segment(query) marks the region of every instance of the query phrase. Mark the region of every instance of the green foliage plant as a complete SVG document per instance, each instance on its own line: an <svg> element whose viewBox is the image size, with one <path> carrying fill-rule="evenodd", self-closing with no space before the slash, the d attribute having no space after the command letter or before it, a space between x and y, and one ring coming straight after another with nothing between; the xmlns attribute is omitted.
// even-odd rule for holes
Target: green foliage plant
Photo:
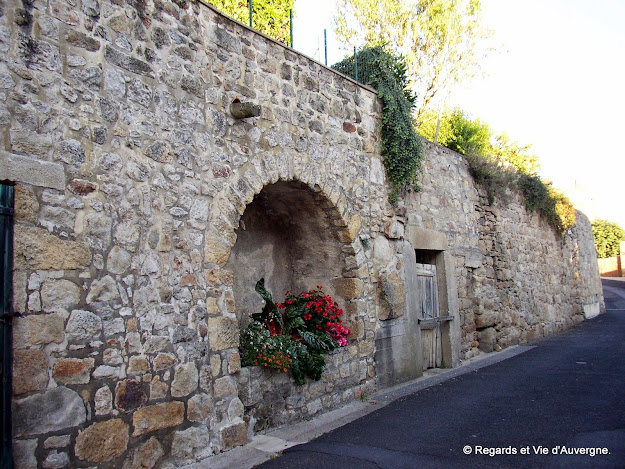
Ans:
<svg viewBox="0 0 625 469"><path fill-rule="evenodd" d="M473 177L476 183L485 189L487 195L488 203L491 205L498 199L505 203L509 200L509 189L514 188L518 178L518 174L514 169L503 167L496 159L485 157L473 151L471 151L464 155L469 165L469 171Z"/></svg>
<svg viewBox="0 0 625 469"><path fill-rule="evenodd" d="M479 154L486 154L490 148L490 144L491 132L489 126L478 119L470 120L464 112L457 108L448 116L450 132L444 145L456 152L465 155L471 152Z"/></svg>
<svg viewBox="0 0 625 469"><path fill-rule="evenodd" d="M369 46L386 45L394 52L405 57L410 86L418 96L415 108L416 120L420 122L423 112L441 97L449 94L457 84L478 74L480 70L479 64L491 49L490 42L491 33L482 23L482 1L475 0L337 0L336 30L339 41L355 46L365 44Z"/></svg>
<svg viewBox="0 0 625 469"><path fill-rule="evenodd" d="M531 211L536 211L562 236L567 230L575 225L576 219L575 210L573 206L566 196L552 187L550 183L545 183L539 176L535 175L521 174L518 182L518 186L523 194L525 199L526 208Z"/></svg>
<svg viewBox="0 0 625 469"><path fill-rule="evenodd" d="M531 145L522 145L515 141L511 141L508 135L504 132L494 137L491 142L489 152L491 154L500 161L515 168L522 173L533 175L538 173L539 166L538 158L531 150Z"/></svg>
<svg viewBox="0 0 625 469"><path fill-rule="evenodd" d="M390 199L393 204L397 202L399 195L403 190L410 189L418 190L417 177L421 170L423 152L420 138L415 130L412 113L416 97L409 89L406 67L403 57L394 55L381 46L364 48L356 54L359 82L374 87L383 103L383 110L380 125L382 144L381 152L383 157L388 179L391 185ZM333 68L349 76L355 76L354 55L334 65Z"/></svg>
<svg viewBox="0 0 625 469"><path fill-rule="evenodd" d="M284 303L275 303L269 291L265 288L264 279L260 279L255 286L256 291L266 302L261 312L252 314L252 321L241 335L240 350L243 366L262 366L285 373L291 371L297 385L304 385L306 376L319 381L325 368L324 355L337 348L348 345L347 337L351 331L344 327L340 318L343 312L330 296L323 294L321 285L316 289L298 294L286 293Z"/></svg>
<svg viewBox="0 0 625 469"><path fill-rule="evenodd" d="M570 228L575 225L576 217L575 210L566 196L552 187L550 183L546 183L537 175L538 165L538 158L529 152L530 145L523 146L513 141L504 133L494 137L488 125L477 119L472 119L459 108L442 114L440 125L435 124L440 116L432 112L427 113L419 129L420 135L433 141L435 137L439 143L465 156L472 176L477 184L485 189L487 195L488 203L492 205L497 198L507 204L511 190L519 190L524 196L526 208L540 214L553 228L561 236Z"/></svg>
<svg viewBox="0 0 625 469"><path fill-rule="evenodd" d="M596 246L599 258L606 258L615 257L620 254L620 243L625 240L625 230L615 223L601 219L597 219L591 222L591 225Z"/></svg>
<svg viewBox="0 0 625 469"><path fill-rule="evenodd" d="M295 0L253 0L253 27L265 34L277 40L286 44L290 44L290 11L294 6ZM227 15L245 24L249 24L249 5L248 0L205 0Z"/></svg>
<svg viewBox="0 0 625 469"><path fill-rule="evenodd" d="M425 113L418 129L420 135L429 140L438 143L464 155L471 153L476 153L497 161L504 167L512 167L520 172L532 175L536 174L539 168L538 157L531 152L531 145L522 145L513 140L504 132L495 136L488 124L477 118L472 119L463 111L459 107L439 113L431 111Z"/></svg>

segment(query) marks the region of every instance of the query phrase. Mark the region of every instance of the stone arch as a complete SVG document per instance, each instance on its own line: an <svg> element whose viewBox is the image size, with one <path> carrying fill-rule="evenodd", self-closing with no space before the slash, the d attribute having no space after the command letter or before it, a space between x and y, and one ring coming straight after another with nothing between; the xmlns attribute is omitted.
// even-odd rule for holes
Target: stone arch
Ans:
<svg viewBox="0 0 625 469"><path fill-rule="evenodd" d="M254 285L259 278L264 278L276 301L282 300L285 291L299 291L312 289L321 284L327 293L336 298L337 288L347 269L346 257L353 253L353 248L339 232L345 232L340 215L334 206L320 191L316 192L300 181L294 179L290 181L280 180L263 188L247 206L236 231L237 239L225 268L233 272L233 292L239 325L242 329L248 324L250 314L260 311L263 301L254 291Z"/></svg>
<svg viewBox="0 0 625 469"><path fill-rule="evenodd" d="M209 217L206 237L204 262L208 268L226 268L241 228L241 220L248 206L264 191L272 195L276 188L288 186L302 194L307 193L311 198L308 202L317 207L327 221L327 228L332 231L341 247L341 255L345 262L343 274L354 276L350 274L362 267L356 253L362 249L358 236L361 226L361 219L357 210L346 195L337 181L333 181L332 176L323 175L319 169L305 162L286 158L281 162L278 157L271 163L264 159L263 164L250 167L227 185L213 201Z"/></svg>
<svg viewBox="0 0 625 469"><path fill-rule="evenodd" d="M321 283L345 311L344 322L353 331L362 329L354 325L364 313L366 289L360 277L366 276L365 258L359 235L361 224L360 216L337 181L309 163L302 172L293 161L286 159L287 164L277 166L286 169L279 172L262 171L270 165L266 162L238 174L213 201L206 240L205 261L209 286L222 300L217 302L219 310L238 332L246 325L245 316L257 311L262 301L254 291L254 285L260 276L265 276L276 300L282 300L285 289L310 289ZM290 376L254 367L242 369L232 377L236 383L236 391L245 408L245 413L254 431L294 421L321 409L319 397L310 405L306 389L295 385ZM367 368L353 354L354 346L351 354L347 348L336 350L327 361L327 368L321 380L331 382L334 396L327 406L337 405L348 390L353 394ZM290 265L275 272L262 271L263 252L272 253L272 263L289 260L293 253L300 254ZM322 244L327 253L318 260L319 266L309 264L306 257L315 252L315 246L305 246L316 242ZM226 359L232 355L224 349L214 350L211 342L212 353L220 353ZM292 230L283 241L280 237L284 225ZM295 243L291 248L276 245L282 242ZM271 223L276 220L283 225L272 229ZM352 338L360 343L363 338L355 333ZM258 271L246 272L251 266L258 266ZM267 210L276 212L265 219ZM312 381L311 387L320 385ZM226 376L216 381L228 380ZM299 276L307 277L302 282ZM260 243L254 238L260 236Z"/></svg>

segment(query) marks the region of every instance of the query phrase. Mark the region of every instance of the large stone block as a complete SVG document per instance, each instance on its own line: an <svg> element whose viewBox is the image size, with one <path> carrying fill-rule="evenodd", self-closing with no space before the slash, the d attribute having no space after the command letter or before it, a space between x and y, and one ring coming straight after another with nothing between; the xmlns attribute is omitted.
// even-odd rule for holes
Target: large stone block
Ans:
<svg viewBox="0 0 625 469"><path fill-rule="evenodd" d="M133 422L134 430L132 436L135 437L158 430L178 426L183 422L185 409L184 403L177 401L173 401L142 408L136 411L133 415Z"/></svg>
<svg viewBox="0 0 625 469"><path fill-rule="evenodd" d="M415 249L430 250L443 251L447 249L448 244L447 237L445 233L429 229L420 228L413 225L409 225L406 231L406 238L412 245Z"/></svg>
<svg viewBox="0 0 625 469"><path fill-rule="evenodd" d="M152 437L133 452L131 457L128 458L123 465L123 469L151 469L156 466L157 462L164 454L163 448L156 438Z"/></svg>
<svg viewBox="0 0 625 469"><path fill-rule="evenodd" d="M45 434L79 426L86 421L86 410L82 399L76 392L65 387L58 387L41 394L37 394L15 402L13 415L14 435L18 437Z"/></svg>
<svg viewBox="0 0 625 469"><path fill-rule="evenodd" d="M242 446L248 443L247 423L243 422L239 422L223 427L220 431L222 450L228 450L238 446Z"/></svg>
<svg viewBox="0 0 625 469"><path fill-rule="evenodd" d="M35 158L8 153L4 151L0 151L0 173L3 179L29 184L35 186L44 187L63 190L65 186L65 175L63 165L56 163L48 162Z"/></svg>
<svg viewBox="0 0 625 469"><path fill-rule="evenodd" d="M13 357L13 375L12 379L13 391L15 395L23 394L34 391L41 391L46 389L48 382L48 358L46 353L41 350L15 350Z"/></svg>
<svg viewBox="0 0 625 469"><path fill-rule="evenodd" d="M392 247L388 239L382 236L379 236L374 239L373 244L373 255L374 267L378 269L382 269L388 266L395 257L395 251Z"/></svg>
<svg viewBox="0 0 625 469"><path fill-rule="evenodd" d="M332 280L332 284L335 290L338 295L345 299L354 299L359 297L363 294L364 290L364 285L363 281L357 278L340 278Z"/></svg>
<svg viewBox="0 0 625 469"><path fill-rule="evenodd" d="M94 400L94 404L96 415L107 415L111 413L113 409L112 406L113 399L111 390L107 386L103 386L96 391Z"/></svg>
<svg viewBox="0 0 625 469"><path fill-rule="evenodd" d="M39 204L33 191L31 188L26 187L19 185L15 185L15 220L35 224L37 221L37 213L39 209Z"/></svg>
<svg viewBox="0 0 625 469"><path fill-rule="evenodd" d="M197 368L194 362L190 362L190 363L178 365L175 369L174 379L171 385L171 393L173 397L182 397L188 395L197 389L199 376Z"/></svg>
<svg viewBox="0 0 625 469"><path fill-rule="evenodd" d="M150 383L150 401L158 400L163 399L166 397L169 387L166 382L162 382L159 375L153 377Z"/></svg>
<svg viewBox="0 0 625 469"><path fill-rule="evenodd" d="M489 327L485 329L478 332L479 349L484 352L491 352L494 350L497 339L497 331L493 327Z"/></svg>
<svg viewBox="0 0 625 469"><path fill-rule="evenodd" d="M404 224L396 220L393 220L386 223L384 232L387 238L392 239L400 239L404 237L404 230L405 232Z"/></svg>
<svg viewBox="0 0 625 469"><path fill-rule="evenodd" d="M384 320L400 317L404 315L406 311L406 296L404 284L400 275L395 272L381 272L379 282L380 293L379 297L378 318Z"/></svg>
<svg viewBox="0 0 625 469"><path fill-rule="evenodd" d="M35 312L34 310L40 311L40 299L37 305L38 294L36 291L33 295L33 304L28 299L26 287L27 285L27 272L14 271L13 280L13 307L15 312L22 314L26 313L27 311L31 312ZM26 309L27 305L28 300L28 310Z"/></svg>
<svg viewBox="0 0 625 469"><path fill-rule="evenodd" d="M198 427L191 427L183 431L179 431L175 433L172 443L171 454L179 463L191 463L195 461L197 457L210 455L210 438L208 429L203 425Z"/></svg>
<svg viewBox="0 0 625 469"><path fill-rule="evenodd" d="M215 351L239 347L239 327L236 319L225 317L213 317L208 319L208 332L210 348Z"/></svg>
<svg viewBox="0 0 625 469"><path fill-rule="evenodd" d="M13 340L15 348L21 348L38 345L46 345L52 343L62 343L64 339L64 321L61 315L56 313L51 313L42 315L32 315L15 318L14 323Z"/></svg>
<svg viewBox="0 0 625 469"><path fill-rule="evenodd" d="M362 226L362 220L360 216L356 212L351 218L348 223L346 228L338 230L338 236L340 241L346 243L351 243L358 235Z"/></svg>
<svg viewBox="0 0 625 469"><path fill-rule="evenodd" d="M231 252L231 245L225 240L223 238L221 234L214 230L210 230L206 235L205 248L205 257L204 262L208 264L215 264L223 267L228 260Z"/></svg>
<svg viewBox="0 0 625 469"><path fill-rule="evenodd" d="M56 381L66 384L89 384L91 371L94 366L94 359L92 358L79 359L73 358L59 358L55 363L53 370L53 376Z"/></svg>
<svg viewBox="0 0 625 469"><path fill-rule="evenodd" d="M14 231L15 242L14 249L14 260L16 269L43 270L73 270L86 268L90 265L92 257L89 247L86 243L68 240L63 240L51 234L46 229L16 224Z"/></svg>
<svg viewBox="0 0 625 469"><path fill-rule="evenodd" d="M495 312L490 311L486 311L482 313L475 316L475 325L477 329L481 329L489 327L494 325L501 321L500 314Z"/></svg>
<svg viewBox="0 0 625 469"><path fill-rule="evenodd" d="M148 359L142 356L130 356L127 372L128 375L138 375L143 374L148 372L150 367Z"/></svg>
<svg viewBox="0 0 625 469"><path fill-rule="evenodd" d="M233 382L231 377L227 376L220 378L216 379L214 383L214 395L215 399L219 399L224 397L233 396L237 394L237 390Z"/></svg>
<svg viewBox="0 0 625 469"><path fill-rule="evenodd" d="M228 417L231 421L235 421L237 419L242 419L244 416L245 408L241 400L237 397L235 397L228 406Z"/></svg>
<svg viewBox="0 0 625 469"><path fill-rule="evenodd" d="M53 450L48 453L45 460L43 461L42 466L45 469L61 469L69 466L70 461L68 453L64 452L58 452L57 450Z"/></svg>
<svg viewBox="0 0 625 469"><path fill-rule="evenodd" d="M136 380L131 379L129 380L124 380L117 383L115 391L115 407L123 412L128 413L142 406L147 400L147 396L143 389L142 383Z"/></svg>
<svg viewBox="0 0 625 469"><path fill-rule="evenodd" d="M52 279L44 282L41 291L41 305L44 312L64 312L69 310L80 302L80 288L74 283L68 280L62 279Z"/></svg>
<svg viewBox="0 0 625 469"><path fill-rule="evenodd" d="M131 254L127 251L123 249L118 246L114 246L109 253L107 259L107 269L111 272L115 274L122 274L129 268L131 264L132 258Z"/></svg>
<svg viewBox="0 0 625 469"><path fill-rule="evenodd" d="M210 414L214 407L213 400L209 394L204 394L200 393L193 396L188 402L187 419L192 422L205 422L209 418Z"/></svg>
<svg viewBox="0 0 625 469"><path fill-rule="evenodd" d="M176 359L174 355L170 353L159 353L155 358L153 362L153 370L156 372L165 370L170 368L175 365Z"/></svg>
<svg viewBox="0 0 625 469"><path fill-rule="evenodd" d="M116 458L120 456L126 451L129 439L129 426L120 419L113 419L96 423L88 427L83 431L79 433L76 439L75 451L76 457L84 461L102 463Z"/></svg>
<svg viewBox="0 0 625 469"><path fill-rule="evenodd" d="M101 279L93 281L86 299L87 304L95 302L109 302L117 300L120 300L120 295L115 280L110 276L108 275Z"/></svg>
<svg viewBox="0 0 625 469"><path fill-rule="evenodd" d="M70 341L81 342L91 340L102 332L102 320L96 315L88 311L78 310L73 310L68 321L66 330Z"/></svg>
<svg viewBox="0 0 625 469"><path fill-rule="evenodd" d="M37 469L37 459L35 453L38 441L37 439L31 439L27 440L14 440L13 445L14 465L15 469Z"/></svg>

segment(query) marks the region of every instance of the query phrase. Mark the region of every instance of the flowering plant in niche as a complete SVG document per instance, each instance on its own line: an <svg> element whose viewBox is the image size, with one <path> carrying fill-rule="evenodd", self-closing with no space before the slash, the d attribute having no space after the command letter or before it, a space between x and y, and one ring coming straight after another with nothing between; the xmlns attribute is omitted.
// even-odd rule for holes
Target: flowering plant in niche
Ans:
<svg viewBox="0 0 625 469"><path fill-rule="evenodd" d="M286 373L290 370L297 385L304 384L306 375L315 380L319 380L325 368L324 355L331 350L348 345L347 338L351 331L344 327L340 318L343 312L329 295L324 295L321 285L312 291L296 294L286 291L284 303L275 303L264 285L264 279L260 279L254 288L266 302L261 313L251 314L252 321L242 334L240 349L243 366L263 366Z"/></svg>

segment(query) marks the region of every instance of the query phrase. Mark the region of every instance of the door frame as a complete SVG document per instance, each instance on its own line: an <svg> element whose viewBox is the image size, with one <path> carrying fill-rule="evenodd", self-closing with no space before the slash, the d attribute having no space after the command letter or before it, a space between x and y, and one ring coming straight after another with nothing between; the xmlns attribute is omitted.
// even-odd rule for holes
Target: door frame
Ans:
<svg viewBox="0 0 625 469"><path fill-rule="evenodd" d="M446 233L419 228L408 224L406 231L406 239L410 242L415 253L415 262L432 264L436 266L436 276L437 280L441 341L442 361L445 367L455 367L459 365L460 347L460 336L459 303L457 291L455 272L455 257L449 252ZM423 363L421 340L419 333L417 350L419 363ZM422 324L426 326L427 322L423 320ZM426 258L419 256L417 254L423 254Z"/></svg>

